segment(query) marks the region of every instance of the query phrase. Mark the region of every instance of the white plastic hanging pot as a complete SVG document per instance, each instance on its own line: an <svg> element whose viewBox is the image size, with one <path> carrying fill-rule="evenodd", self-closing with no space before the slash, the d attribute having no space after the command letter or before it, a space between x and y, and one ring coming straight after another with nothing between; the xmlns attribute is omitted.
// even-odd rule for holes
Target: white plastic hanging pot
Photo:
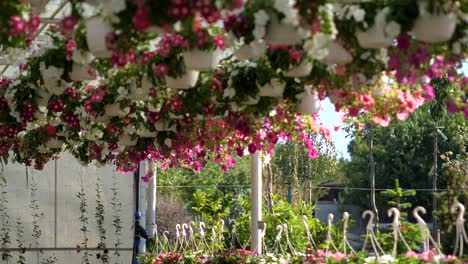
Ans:
<svg viewBox="0 0 468 264"><path fill-rule="evenodd" d="M261 57L265 54L267 47L267 45L263 42L254 41L252 43L242 46L238 49L233 52L233 55L239 60L252 60L257 59Z"/></svg>
<svg viewBox="0 0 468 264"><path fill-rule="evenodd" d="M152 138L156 137L157 133L149 130L149 129L144 128L144 129L139 130L137 131L137 135L144 138Z"/></svg>
<svg viewBox="0 0 468 264"><path fill-rule="evenodd" d="M128 135L126 134L122 134L119 138L119 144L122 146L135 146L137 143L137 138L133 139Z"/></svg>
<svg viewBox="0 0 468 264"><path fill-rule="evenodd" d="M304 95L300 100L300 102L298 105L298 113L303 114L313 115L318 113L320 110L321 106L319 97L317 91L313 90L314 91L306 91Z"/></svg>
<svg viewBox="0 0 468 264"><path fill-rule="evenodd" d="M373 49L389 47L393 42L394 36L389 36L386 34L385 27L387 22L386 19L387 16L390 11L390 7L386 7L379 11L374 19L374 25L365 32L359 31L356 34L356 36L360 46L364 48L373 48Z"/></svg>
<svg viewBox="0 0 468 264"><path fill-rule="evenodd" d="M455 30L456 26L456 18L455 14L451 13L440 15L433 15L428 13L424 13L415 20L413 28L411 32L416 39L429 43L433 43L444 42L450 40Z"/></svg>
<svg viewBox="0 0 468 264"><path fill-rule="evenodd" d="M116 103L112 104L109 104L104 106L105 113L107 116L114 117L123 117L127 115L127 114L122 108L121 110L120 104Z"/></svg>
<svg viewBox="0 0 468 264"><path fill-rule="evenodd" d="M257 86L259 90L259 95L261 96L274 97L282 97L283 95L286 84L282 81L278 79L272 79L271 81L262 86L257 81Z"/></svg>
<svg viewBox="0 0 468 264"><path fill-rule="evenodd" d="M342 65L346 64L352 61L352 57L350 53L339 44L332 41L329 43L327 56L320 60L321 62L326 64L331 65L335 64Z"/></svg>
<svg viewBox="0 0 468 264"><path fill-rule="evenodd" d="M206 51L196 49L192 50L183 52L183 56L184 62L188 70L189 69L204 71L214 69L218 66L223 54L222 50L217 49L210 51Z"/></svg>
<svg viewBox="0 0 468 264"><path fill-rule="evenodd" d="M95 57L100 58L110 58L112 54L107 48L106 41L106 35L112 32L112 28L109 24L104 21L103 17L97 16L86 20L86 38L89 50Z"/></svg>
<svg viewBox="0 0 468 264"><path fill-rule="evenodd" d="M62 147L64 143L63 141L55 138L51 138L53 139L49 139L46 143L46 147L48 147L50 149L58 149L62 148Z"/></svg>
<svg viewBox="0 0 468 264"><path fill-rule="evenodd" d="M310 73L312 69L312 65L310 62L306 61L302 61L299 65L294 67L288 71L283 74L287 77L304 77L310 74Z"/></svg>
<svg viewBox="0 0 468 264"><path fill-rule="evenodd" d="M170 126L168 121L164 119L161 119L156 122L155 121L154 128L158 131L175 131L175 126Z"/></svg>
<svg viewBox="0 0 468 264"><path fill-rule="evenodd" d="M244 102L241 104L248 105L255 105L259 102L260 98L260 96L255 96L257 97L248 97L248 99Z"/></svg>
<svg viewBox="0 0 468 264"><path fill-rule="evenodd" d="M168 87L168 88L181 89L189 89L193 87L194 87L198 80L199 75L199 71L191 70L187 70L183 75L176 78L173 78L167 75L165 76L165 80Z"/></svg>
<svg viewBox="0 0 468 264"><path fill-rule="evenodd" d="M95 77L90 75L86 68L86 66L81 65L77 63L73 63L72 68L72 70L69 74L70 79L73 81L88 81L93 80L96 78Z"/></svg>
<svg viewBox="0 0 468 264"><path fill-rule="evenodd" d="M289 24L281 23L278 20L277 16L273 15L268 25L265 37L266 42L272 45L294 45L302 43L302 37L298 32L295 26Z"/></svg>
<svg viewBox="0 0 468 264"><path fill-rule="evenodd" d="M28 0L25 2L30 4L31 12L34 15L38 15L44 12L45 10L45 6L47 5L48 1L49 0Z"/></svg>

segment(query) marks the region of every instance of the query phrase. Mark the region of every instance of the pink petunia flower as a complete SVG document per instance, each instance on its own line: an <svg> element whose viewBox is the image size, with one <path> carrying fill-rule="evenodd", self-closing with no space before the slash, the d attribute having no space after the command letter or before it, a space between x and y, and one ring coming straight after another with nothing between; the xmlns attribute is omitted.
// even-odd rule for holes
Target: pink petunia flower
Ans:
<svg viewBox="0 0 468 264"><path fill-rule="evenodd" d="M27 28L27 25L25 20L24 19L17 16L11 16L10 19L10 24L11 28L10 29L10 33L13 35L20 35L25 33Z"/></svg>

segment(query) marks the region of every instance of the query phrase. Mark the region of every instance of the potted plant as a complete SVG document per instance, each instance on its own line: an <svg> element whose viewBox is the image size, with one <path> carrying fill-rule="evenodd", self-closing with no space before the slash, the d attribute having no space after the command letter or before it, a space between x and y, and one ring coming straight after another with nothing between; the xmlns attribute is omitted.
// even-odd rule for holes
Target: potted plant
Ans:
<svg viewBox="0 0 468 264"><path fill-rule="evenodd" d="M282 97L286 86L286 84L276 72L264 61L261 60L257 62L239 62L232 64L228 84L228 88L224 90L224 97L233 99L235 101L241 104L249 104L249 102L259 96L264 97Z"/></svg>
<svg viewBox="0 0 468 264"><path fill-rule="evenodd" d="M28 21L23 14L27 9L27 5L18 0L13 0L11 1L0 1L0 10L2 10L0 17L0 56L3 64L9 64L18 65L24 62L27 53L27 49L38 29L40 25L41 21L39 17L35 15L30 16Z"/></svg>
<svg viewBox="0 0 468 264"><path fill-rule="evenodd" d="M444 42L450 40L455 31L457 18L453 11L445 8L439 1L428 0L426 1L418 1L419 15L414 22L414 25L411 32L416 39L430 43Z"/></svg>
<svg viewBox="0 0 468 264"><path fill-rule="evenodd" d="M321 107L320 103L320 99L316 90L312 90L312 86L307 85L304 88L305 91L299 96L298 113L303 114L313 115L318 113L319 112Z"/></svg>
<svg viewBox="0 0 468 264"><path fill-rule="evenodd" d="M193 21L195 22L189 24L182 34L187 42L188 40L188 47L182 53L184 62L187 68L188 69L204 71L214 69L217 67L222 57L226 42L223 35L221 33L220 29L214 27L208 28L203 28L201 18L194 17Z"/></svg>
<svg viewBox="0 0 468 264"><path fill-rule="evenodd" d="M329 4L325 4L318 7L318 21L317 19L319 29L313 34L311 38L305 41L303 47L310 57L328 65L339 64L339 65L346 64L352 61L352 56L337 40L337 30L334 22L333 7Z"/></svg>
<svg viewBox="0 0 468 264"><path fill-rule="evenodd" d="M108 43L112 37L113 31L112 26L101 16L96 16L86 19L85 23L86 31L85 35L86 39L87 47L92 54L97 58L109 58L112 56L112 52L108 48Z"/></svg>
<svg viewBox="0 0 468 264"><path fill-rule="evenodd" d="M388 17L391 11L391 7L387 6L377 11L374 20L372 24L365 23L369 25L365 31L359 30L356 33L356 37L360 46L364 48L386 48L392 45L393 42L400 33L401 29L400 25L394 21L388 21Z"/></svg>
<svg viewBox="0 0 468 264"><path fill-rule="evenodd" d="M195 86L199 75L199 71L187 69L185 65L182 53L184 48L188 47L188 43L184 40L182 36L177 34L165 34L157 44L156 50L150 56L151 58L147 64L147 74L152 73L157 78L161 79L166 83L168 88L179 89L189 89Z"/></svg>
<svg viewBox="0 0 468 264"><path fill-rule="evenodd" d="M289 77L304 77L310 74L312 68L312 64L307 57L304 51L301 50L296 47L280 45L270 45L270 46L266 54L270 63L272 68L279 69L283 71L284 76Z"/></svg>

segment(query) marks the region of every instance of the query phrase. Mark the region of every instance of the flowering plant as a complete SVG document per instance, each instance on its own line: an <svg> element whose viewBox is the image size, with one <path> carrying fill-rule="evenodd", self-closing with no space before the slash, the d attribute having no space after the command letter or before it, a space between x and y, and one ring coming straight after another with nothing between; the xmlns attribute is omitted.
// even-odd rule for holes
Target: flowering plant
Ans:
<svg viewBox="0 0 468 264"><path fill-rule="evenodd" d="M20 1L15 0L13 1L1 1L0 6L0 10L2 10L2 14L0 16L0 55L11 53L7 58L9 63L16 62L22 58L15 58L23 48L24 50L32 40L41 22L39 16L31 16L28 21L24 18L23 13L27 9L25 4Z"/></svg>
<svg viewBox="0 0 468 264"><path fill-rule="evenodd" d="M167 75L175 78L180 76L185 73L186 69L183 59L182 55L182 51L188 48L189 44L181 35L177 34L165 34L161 39L156 45L156 50L151 52L146 55L149 59L146 65L152 69L153 69L155 76L159 78L163 78Z"/></svg>

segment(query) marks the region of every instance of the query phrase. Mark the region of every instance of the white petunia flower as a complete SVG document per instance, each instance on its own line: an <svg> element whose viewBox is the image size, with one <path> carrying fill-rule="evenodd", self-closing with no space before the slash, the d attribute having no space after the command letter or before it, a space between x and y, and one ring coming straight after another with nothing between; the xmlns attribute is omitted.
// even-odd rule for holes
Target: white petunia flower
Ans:
<svg viewBox="0 0 468 264"><path fill-rule="evenodd" d="M93 131L92 129L91 133L94 138L101 139L103 136L103 131L101 129L97 128L93 128Z"/></svg>
<svg viewBox="0 0 468 264"><path fill-rule="evenodd" d="M164 141L164 144L169 147L173 146L172 145L172 140L168 138L167 137Z"/></svg>
<svg viewBox="0 0 468 264"><path fill-rule="evenodd" d="M91 63L94 58L94 56L89 52L76 50L75 52L74 50L72 57L72 61L73 61L79 64L84 65Z"/></svg>
<svg viewBox="0 0 468 264"><path fill-rule="evenodd" d="M227 88L229 89L225 89L223 94L223 98L230 98L230 99L234 97L236 94L236 90L233 88Z"/></svg>
<svg viewBox="0 0 468 264"><path fill-rule="evenodd" d="M313 36L312 39L306 41L304 45L304 48L311 57L317 60L319 60L323 59L327 56L329 52L328 47L331 41L331 37L328 35L321 32L319 32Z"/></svg>
<svg viewBox="0 0 468 264"><path fill-rule="evenodd" d="M364 19L366 13L364 9L363 9L358 6L353 5L350 11L351 11L353 17L356 22L362 22Z"/></svg>

